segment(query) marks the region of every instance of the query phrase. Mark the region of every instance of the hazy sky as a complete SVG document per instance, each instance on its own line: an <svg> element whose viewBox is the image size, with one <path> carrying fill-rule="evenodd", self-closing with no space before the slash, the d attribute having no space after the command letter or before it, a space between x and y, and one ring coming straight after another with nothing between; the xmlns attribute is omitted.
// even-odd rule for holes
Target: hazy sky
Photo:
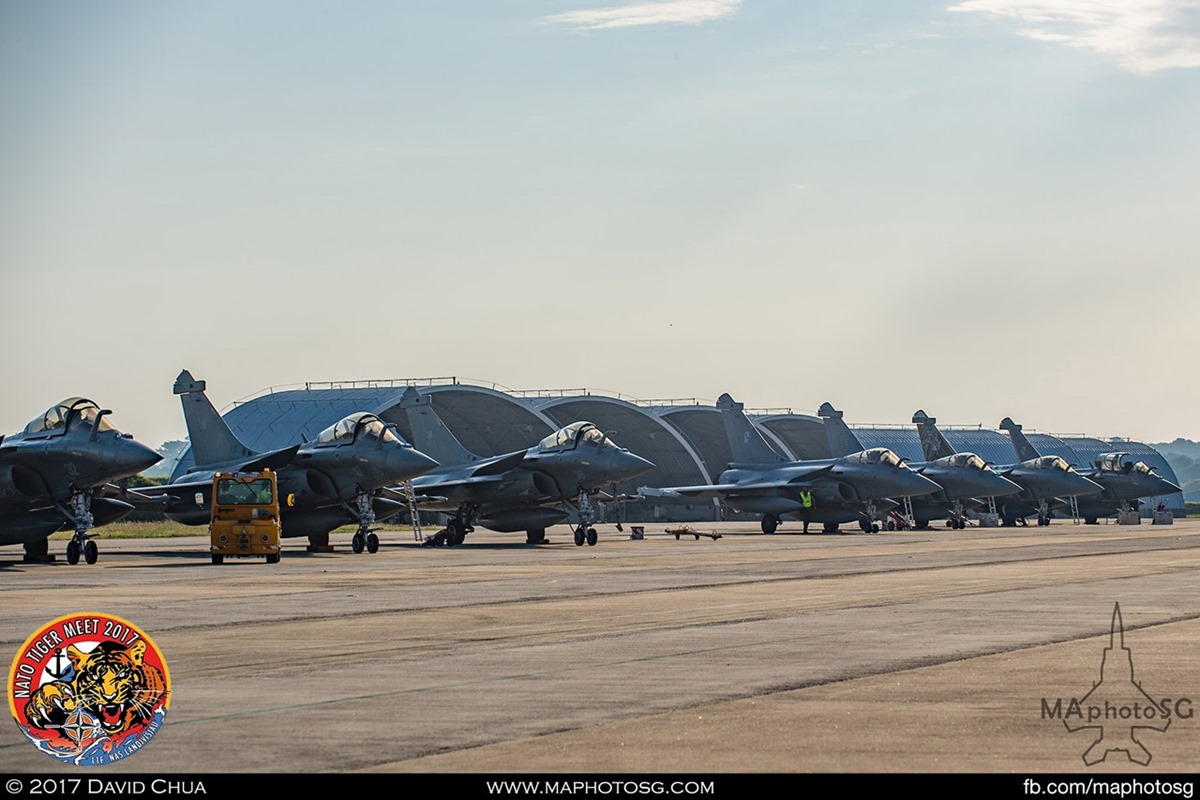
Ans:
<svg viewBox="0 0 1200 800"><path fill-rule="evenodd" d="M0 285L4 383L0 433L11 433L64 397L82 394L113 410L112 423L152 446L186 433L171 383L181 367L206 380L218 408L265 388L313 381L441 376L514 388L593 387L642 398L734 396L749 406L811 411L828 399L853 423L906 423L919 407L948 424L996 424L1006 415L1035 430L1159 440L1200 436L1197 408L1200 275L1200 1L1189 0L982 0L927 2L748 0L424 2L0 2Z"/></svg>

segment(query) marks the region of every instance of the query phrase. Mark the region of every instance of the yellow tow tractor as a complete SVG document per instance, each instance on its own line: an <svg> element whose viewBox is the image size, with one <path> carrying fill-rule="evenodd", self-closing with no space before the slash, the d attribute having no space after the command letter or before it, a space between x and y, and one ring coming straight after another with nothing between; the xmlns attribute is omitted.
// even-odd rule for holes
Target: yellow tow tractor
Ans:
<svg viewBox="0 0 1200 800"><path fill-rule="evenodd" d="M279 563L281 544L280 510L276 475L268 469L261 472L219 472L213 476L212 507L210 523L211 555L213 564L221 564L226 556L265 556L266 563Z"/></svg>

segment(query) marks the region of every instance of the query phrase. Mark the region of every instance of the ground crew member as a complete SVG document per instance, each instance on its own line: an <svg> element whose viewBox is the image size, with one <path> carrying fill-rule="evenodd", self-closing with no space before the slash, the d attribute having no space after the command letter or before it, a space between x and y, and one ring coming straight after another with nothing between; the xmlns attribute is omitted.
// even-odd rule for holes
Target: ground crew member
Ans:
<svg viewBox="0 0 1200 800"><path fill-rule="evenodd" d="M814 506L814 500L811 492L807 487L800 490L799 498L801 503L801 518L803 522L803 533L807 534Z"/></svg>

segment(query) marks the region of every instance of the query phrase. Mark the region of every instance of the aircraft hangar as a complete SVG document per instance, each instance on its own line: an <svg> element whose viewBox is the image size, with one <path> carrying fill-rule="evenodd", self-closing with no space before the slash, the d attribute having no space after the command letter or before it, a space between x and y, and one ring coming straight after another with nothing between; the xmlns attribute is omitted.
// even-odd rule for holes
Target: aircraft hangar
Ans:
<svg viewBox="0 0 1200 800"><path fill-rule="evenodd" d="M631 494L638 485L659 486L695 485L714 481L732 458L720 416L715 406L694 400L633 402L625 398L582 389L517 392L458 382L454 377L306 384L301 388L264 392L234 405L224 416L233 431L249 447L259 452L288 446L306 438L310 440L325 428L352 413L367 410L396 425L399 433L418 448L400 398L410 386L431 397L435 412L465 448L483 458L530 447L555 430L574 421L586 420L609 432L616 443L656 463L656 469L616 489ZM821 417L771 410L747 414L783 459L830 457ZM1041 453L1060 455L1077 466L1090 466L1099 453L1125 451L1148 464L1169 480L1178 481L1166 460L1151 447L1137 442L1027 434ZM1008 436L998 431L969 428L944 428L943 433L957 450L975 452L991 463L1006 464L1016 461ZM626 520L703 520L716 518L720 510L708 499L628 505L623 513ZM851 427L865 447L888 447L907 460L919 461L924 459L915 426ZM189 448L172 473L177 476L193 464ZM1182 494L1167 497L1169 509L1183 511Z"/></svg>

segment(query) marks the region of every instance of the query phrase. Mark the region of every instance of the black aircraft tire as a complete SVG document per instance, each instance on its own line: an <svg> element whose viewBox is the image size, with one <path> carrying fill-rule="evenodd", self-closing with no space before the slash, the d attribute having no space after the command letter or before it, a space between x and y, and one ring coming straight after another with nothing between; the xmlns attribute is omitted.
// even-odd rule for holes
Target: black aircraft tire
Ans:
<svg viewBox="0 0 1200 800"><path fill-rule="evenodd" d="M24 546L24 561L28 562L35 561L46 561L49 553L49 542L47 537L33 542L27 542Z"/></svg>
<svg viewBox="0 0 1200 800"><path fill-rule="evenodd" d="M598 535L596 529L589 527L586 532L586 539L588 546L595 546L598 541Z"/></svg>
<svg viewBox="0 0 1200 800"><path fill-rule="evenodd" d="M1085 524L1090 525L1098 525L1098 517L1085 517Z"/></svg>
<svg viewBox="0 0 1200 800"><path fill-rule="evenodd" d="M826 533L836 533L839 527L837 522L827 522L823 524L823 531Z"/></svg>
<svg viewBox="0 0 1200 800"><path fill-rule="evenodd" d="M378 536L374 533L369 533L366 538L366 546L367 552L373 554L378 551L380 543Z"/></svg>
<svg viewBox="0 0 1200 800"><path fill-rule="evenodd" d="M88 540L83 544L83 555L87 564L91 565L96 563L98 559L98 547L94 541Z"/></svg>
<svg viewBox="0 0 1200 800"><path fill-rule="evenodd" d="M582 546L584 543L586 534L582 527L580 527L575 529L574 534L574 542L576 546Z"/></svg>
<svg viewBox="0 0 1200 800"><path fill-rule="evenodd" d="M364 539L361 533L355 533L352 539L352 549L354 553L358 554L363 552L365 544Z"/></svg>
<svg viewBox="0 0 1200 800"><path fill-rule="evenodd" d="M78 564L81 553L80 551L80 547L77 541L73 540L68 543L66 550L66 557L69 564L74 565Z"/></svg>
<svg viewBox="0 0 1200 800"><path fill-rule="evenodd" d="M763 517L761 524L762 532L767 535L776 533L779 523L779 518L773 515L768 515Z"/></svg>

